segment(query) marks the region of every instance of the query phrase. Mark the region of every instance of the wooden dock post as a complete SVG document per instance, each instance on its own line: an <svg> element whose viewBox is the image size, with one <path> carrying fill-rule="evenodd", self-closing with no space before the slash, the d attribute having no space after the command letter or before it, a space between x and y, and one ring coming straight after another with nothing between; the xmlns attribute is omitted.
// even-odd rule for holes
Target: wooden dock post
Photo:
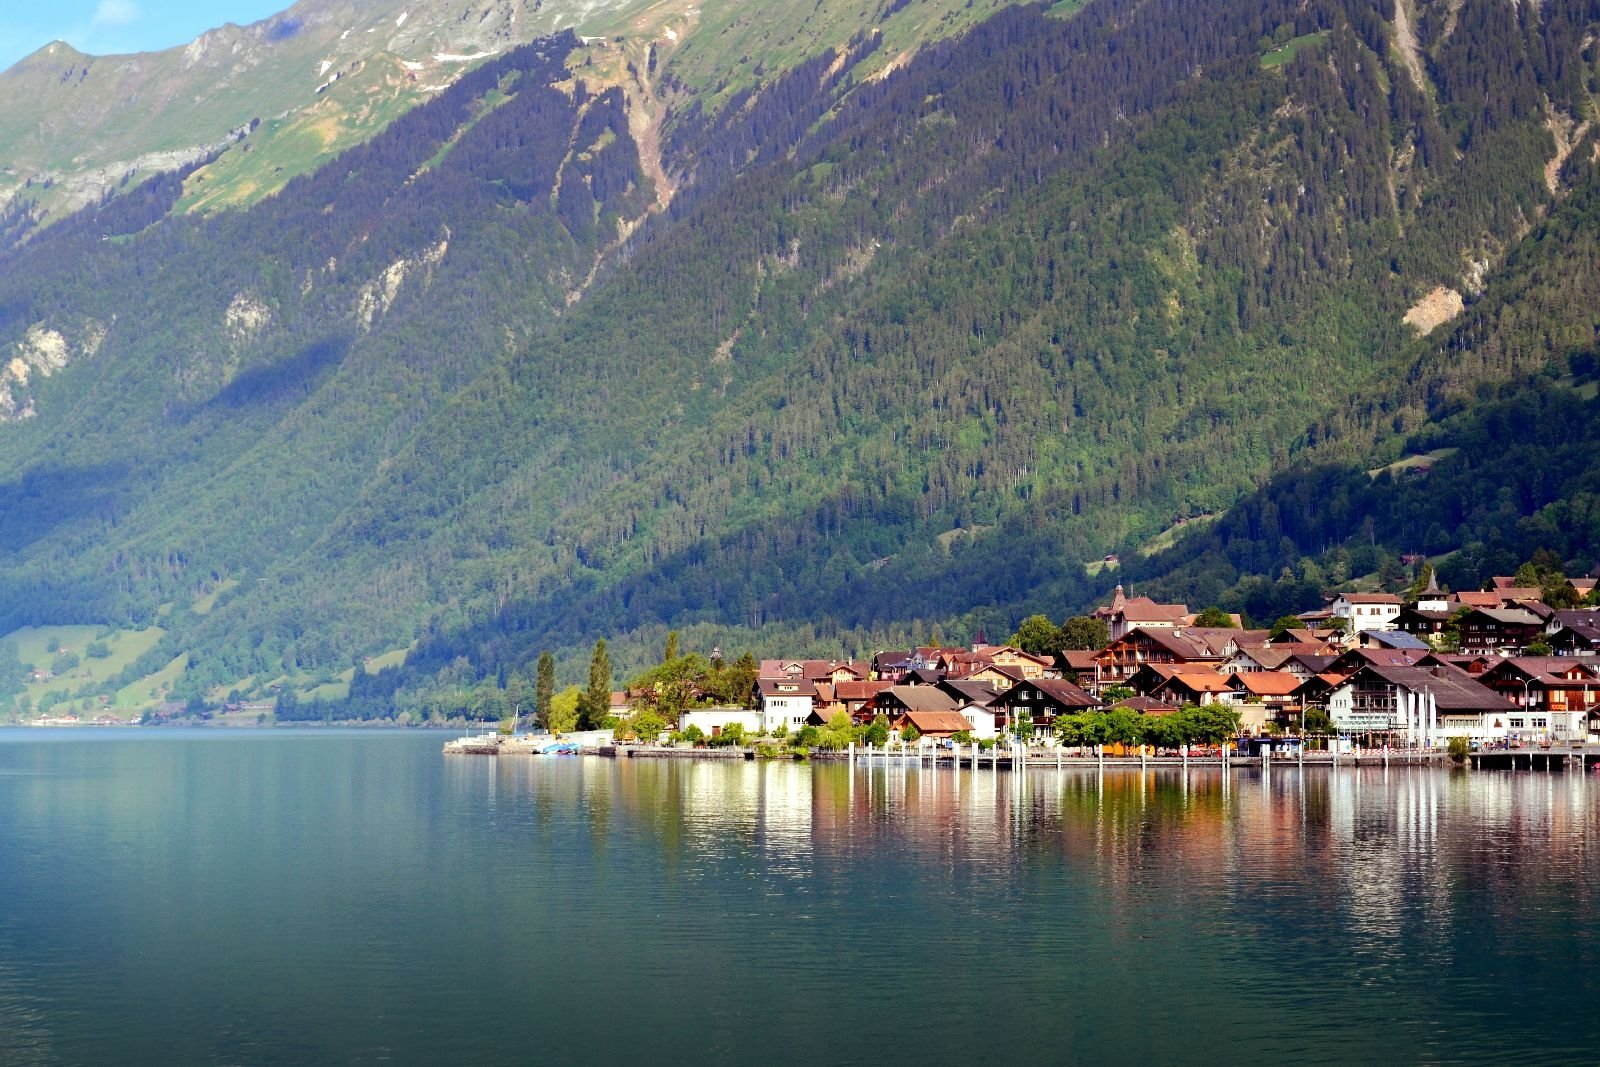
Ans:
<svg viewBox="0 0 1600 1067"><path fill-rule="evenodd" d="M849 765L853 767L855 763L855 752L856 746L854 741L849 743L848 750L848 757Z"/></svg>

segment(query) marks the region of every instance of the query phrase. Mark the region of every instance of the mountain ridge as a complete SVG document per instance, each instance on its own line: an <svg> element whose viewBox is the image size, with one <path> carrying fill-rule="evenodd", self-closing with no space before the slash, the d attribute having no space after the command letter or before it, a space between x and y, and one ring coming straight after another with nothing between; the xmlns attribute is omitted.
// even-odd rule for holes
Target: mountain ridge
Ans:
<svg viewBox="0 0 1600 1067"><path fill-rule="evenodd" d="M626 88L573 78L576 35L490 61L368 143L249 210L171 217L189 179L150 182L0 258L0 342L21 345L42 322L70 348L88 328L120 316L94 354L13 389L33 416L0 426L0 479L17 503L0 511L7 624L93 619L169 627L144 669L187 655L180 693L329 678L380 652L415 645L409 664L384 684L392 707L445 686L522 671L541 646L577 658L598 633L614 638L619 665L640 662L671 626L705 645L850 652L928 631L1005 633L1022 614L1087 603L1109 579L1082 566L1191 516L1223 511L1286 469L1396 449L1477 396L1557 363L1594 332L1579 269L1593 251L1593 127L1570 144L1553 194L1545 170L1559 153L1546 110L1587 117L1595 63L1582 42L1600 17L1588 0L1548 4L1539 20L1469 1L1446 36L1437 17L1416 20L1429 79L1419 86L1391 53L1392 25L1372 3L1231 5L1220 15L1171 0L1130 5L1099 0L1065 20L1019 6L921 49L884 78L850 77L897 54L871 27L714 108L681 109L660 150L684 185L664 208L636 136ZM1447 284L1464 291L1462 314L1422 338L1403 318L1422 296ZM129 484L130 470L161 471L157 484ZM202 615L183 606L221 589Z"/></svg>

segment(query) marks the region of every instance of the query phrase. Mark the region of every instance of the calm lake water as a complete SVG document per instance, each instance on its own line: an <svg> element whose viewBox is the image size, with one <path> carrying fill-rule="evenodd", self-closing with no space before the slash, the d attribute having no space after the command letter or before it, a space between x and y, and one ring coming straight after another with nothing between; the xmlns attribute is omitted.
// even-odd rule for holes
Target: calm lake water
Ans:
<svg viewBox="0 0 1600 1067"><path fill-rule="evenodd" d="M443 757L443 735L415 732L0 731L0 1063L844 1062L1457 1061L1596 1062L1600 1053L1600 782L1595 776L1356 769L1234 773L1036 770L1026 775L768 763Z"/></svg>

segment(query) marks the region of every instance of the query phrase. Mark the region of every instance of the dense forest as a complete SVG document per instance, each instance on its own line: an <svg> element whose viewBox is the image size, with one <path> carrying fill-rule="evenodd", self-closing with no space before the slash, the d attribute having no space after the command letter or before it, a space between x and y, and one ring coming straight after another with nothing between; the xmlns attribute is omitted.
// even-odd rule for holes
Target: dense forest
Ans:
<svg viewBox="0 0 1600 1067"><path fill-rule="evenodd" d="M1068 19L1020 6L921 52L885 78L856 82L850 66L877 46L870 33L714 113L684 105L661 150L682 191L656 215L619 92L566 91L560 39L497 59L372 141L250 211L200 220L161 217L175 186L156 183L54 227L0 258L0 336L22 343L41 323L84 352L63 370L25 383L33 417L0 425L0 624L153 622L169 632L132 672L189 654L179 693L338 672L388 649L412 647L405 667L354 683L364 709L392 708L434 689L523 674L547 647L574 678L594 637L610 636L621 669L641 668L671 628L691 647L855 654L932 635L1007 634L1024 615L1080 610L1113 580L1083 565L1118 550L1127 581L1266 617L1377 567L1381 553L1453 554L1440 570L1463 584L1535 545L1590 564L1584 436L1550 429L1586 419L1596 326L1595 1L1416 3L1415 41L1398 34L1386 3L1092 2ZM1402 317L1438 286L1461 293L1466 310L1422 337ZM1174 521L1225 512L1213 527L1147 559L1137 548ZM1453 449L1423 477L1365 473L1409 451ZM1556 435L1505 447L1525 427Z"/></svg>

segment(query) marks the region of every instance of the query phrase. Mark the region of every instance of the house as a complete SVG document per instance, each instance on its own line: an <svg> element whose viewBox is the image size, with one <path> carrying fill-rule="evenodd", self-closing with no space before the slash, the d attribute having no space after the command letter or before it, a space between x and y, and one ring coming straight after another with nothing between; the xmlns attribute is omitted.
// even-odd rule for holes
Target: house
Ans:
<svg viewBox="0 0 1600 1067"><path fill-rule="evenodd" d="M986 685L998 693L1007 690L1024 679L1020 670L1012 668L1003 668L990 664L959 680L978 683Z"/></svg>
<svg viewBox="0 0 1600 1067"><path fill-rule="evenodd" d="M913 650L908 667L912 670L925 670L943 672L941 662L958 655L965 653L966 649L934 646L922 646Z"/></svg>
<svg viewBox="0 0 1600 1067"><path fill-rule="evenodd" d="M1358 647L1345 652L1326 667L1326 671L1347 677L1365 666L1387 666L1392 667L1413 666L1432 652L1414 649L1393 649L1378 647L1362 648Z"/></svg>
<svg viewBox="0 0 1600 1067"><path fill-rule="evenodd" d="M1234 704L1235 691L1230 687L1229 678L1235 676L1225 676L1204 667L1185 667L1176 671L1161 684L1154 687L1146 695L1165 703L1183 705L1203 705L1215 703Z"/></svg>
<svg viewBox="0 0 1600 1067"><path fill-rule="evenodd" d="M1432 645L1416 635L1397 629L1393 631L1367 630L1360 631L1357 636L1357 646L1364 648L1382 648L1404 650L1413 650L1426 653L1434 650Z"/></svg>
<svg viewBox="0 0 1600 1067"><path fill-rule="evenodd" d="M1122 684L1146 664L1177 664L1196 663L1219 664L1226 658L1207 644L1189 637L1175 629L1151 629L1137 628L1112 641L1095 655L1097 683L1102 690L1111 685Z"/></svg>
<svg viewBox="0 0 1600 1067"><path fill-rule="evenodd" d="M1402 606L1401 598L1397 595L1381 593L1359 593L1352 592L1339 594L1330 605L1332 617L1345 619L1348 631L1353 633L1365 630L1388 630L1393 628Z"/></svg>
<svg viewBox="0 0 1600 1067"><path fill-rule="evenodd" d="M1395 621L1396 630L1427 640L1441 637L1450 624L1453 613L1446 609L1424 609L1419 606L1409 606L1402 609Z"/></svg>
<svg viewBox="0 0 1600 1067"><path fill-rule="evenodd" d="M985 682L971 679L947 679L939 682L939 687L954 699L959 705L972 704L987 708L998 696L998 690Z"/></svg>
<svg viewBox="0 0 1600 1067"><path fill-rule="evenodd" d="M762 717L760 729L770 732L781 726L787 729L797 729L805 725L807 717L813 712L816 693L815 683L804 679L774 679L764 678L757 681Z"/></svg>
<svg viewBox="0 0 1600 1067"><path fill-rule="evenodd" d="M872 675L874 679L897 684L910 669L913 653L909 651L881 651L874 655L872 662Z"/></svg>
<svg viewBox="0 0 1600 1067"><path fill-rule="evenodd" d="M869 705L873 714L884 713L892 723L909 712L954 712L958 706L956 700L941 688L933 685L904 685L890 687L878 693Z"/></svg>
<svg viewBox="0 0 1600 1067"><path fill-rule="evenodd" d="M968 728L975 739L987 739L999 736L1003 724L1001 717L993 708L973 703L960 706L957 710L969 724Z"/></svg>
<svg viewBox="0 0 1600 1067"><path fill-rule="evenodd" d="M847 681L837 683L834 687L835 702L857 722L868 721L872 717L868 709L873 698L880 692L890 687L891 683L886 681Z"/></svg>
<svg viewBox="0 0 1600 1067"><path fill-rule="evenodd" d="M1071 681L1092 692L1096 677L1095 650L1062 650L1056 654L1055 661L1056 675Z"/></svg>
<svg viewBox="0 0 1600 1067"><path fill-rule="evenodd" d="M1310 655L1306 654L1295 654L1279 668L1299 678L1302 683L1314 676L1328 670L1339 657L1329 654Z"/></svg>
<svg viewBox="0 0 1600 1067"><path fill-rule="evenodd" d="M1520 652L1541 635L1545 625L1538 616L1522 608L1477 608L1464 615L1459 623L1459 650L1465 653L1488 653L1508 651Z"/></svg>
<svg viewBox="0 0 1600 1067"><path fill-rule="evenodd" d="M1248 712L1253 720L1257 706L1262 710L1262 724L1269 720L1285 728L1297 728L1301 725L1303 708L1298 696L1302 681L1289 672L1239 672L1226 677L1235 694L1233 703L1244 713Z"/></svg>
<svg viewBox="0 0 1600 1067"><path fill-rule="evenodd" d="M1524 721L1511 731L1522 736L1547 736L1562 742L1581 741L1587 737L1590 714L1600 702L1600 667L1571 657L1515 657L1501 661L1479 676L1478 681L1518 706Z"/></svg>
<svg viewBox="0 0 1600 1067"><path fill-rule="evenodd" d="M1486 608L1490 609L1502 607L1503 602L1499 594L1495 592L1471 591L1464 591L1450 594L1449 610L1453 613L1463 609Z"/></svg>
<svg viewBox="0 0 1600 1067"><path fill-rule="evenodd" d="M1547 643L1557 655L1586 657L1600 654L1600 612L1584 610L1561 610L1555 612L1546 623Z"/></svg>
<svg viewBox="0 0 1600 1067"><path fill-rule="evenodd" d="M971 732L972 724L956 710L946 711L907 711L892 721L892 726L897 733L903 731L909 726L915 728L920 736L937 740L948 739L958 733Z"/></svg>
<svg viewBox="0 0 1600 1067"><path fill-rule="evenodd" d="M1159 604L1146 597L1127 598L1121 583L1114 591L1110 604L1096 609L1092 616L1107 622L1110 639L1115 640L1135 629L1172 629L1193 619L1185 604Z"/></svg>
<svg viewBox="0 0 1600 1067"><path fill-rule="evenodd" d="M1429 667L1366 665L1330 689L1327 698L1328 713L1340 732L1380 734L1402 743L1437 746L1450 736L1463 736L1482 741L1504 736L1513 717L1521 715L1515 705L1463 672L1441 664Z"/></svg>
<svg viewBox="0 0 1600 1067"><path fill-rule="evenodd" d="M1501 606L1514 607L1523 602L1541 600L1543 595L1542 589L1535 586L1517 586L1515 577L1505 576L1497 576L1492 579L1492 592L1500 598Z"/></svg>
<svg viewBox="0 0 1600 1067"><path fill-rule="evenodd" d="M686 731L692 726L698 727L702 733L709 737L719 736L731 725L738 725L746 734L754 734L766 729L761 710L727 707L691 709L683 712L677 725L677 730Z"/></svg>
<svg viewBox="0 0 1600 1067"><path fill-rule="evenodd" d="M998 668L1011 668L1020 672L1023 678L1028 679L1044 677L1056 670L1054 658L1029 653L1011 646L994 646L990 645L981 647L971 654L980 655Z"/></svg>
<svg viewBox="0 0 1600 1067"><path fill-rule="evenodd" d="M1218 669L1221 674L1254 673L1280 670L1297 654L1288 647L1267 645L1240 648L1230 657L1222 663Z"/></svg>
<svg viewBox="0 0 1600 1067"><path fill-rule="evenodd" d="M1002 728L1025 717L1030 720L1036 729L1048 729L1057 717L1098 707L1098 702L1079 687L1063 680L1042 678L1021 681L996 699L990 706L1002 719L1000 724Z"/></svg>

